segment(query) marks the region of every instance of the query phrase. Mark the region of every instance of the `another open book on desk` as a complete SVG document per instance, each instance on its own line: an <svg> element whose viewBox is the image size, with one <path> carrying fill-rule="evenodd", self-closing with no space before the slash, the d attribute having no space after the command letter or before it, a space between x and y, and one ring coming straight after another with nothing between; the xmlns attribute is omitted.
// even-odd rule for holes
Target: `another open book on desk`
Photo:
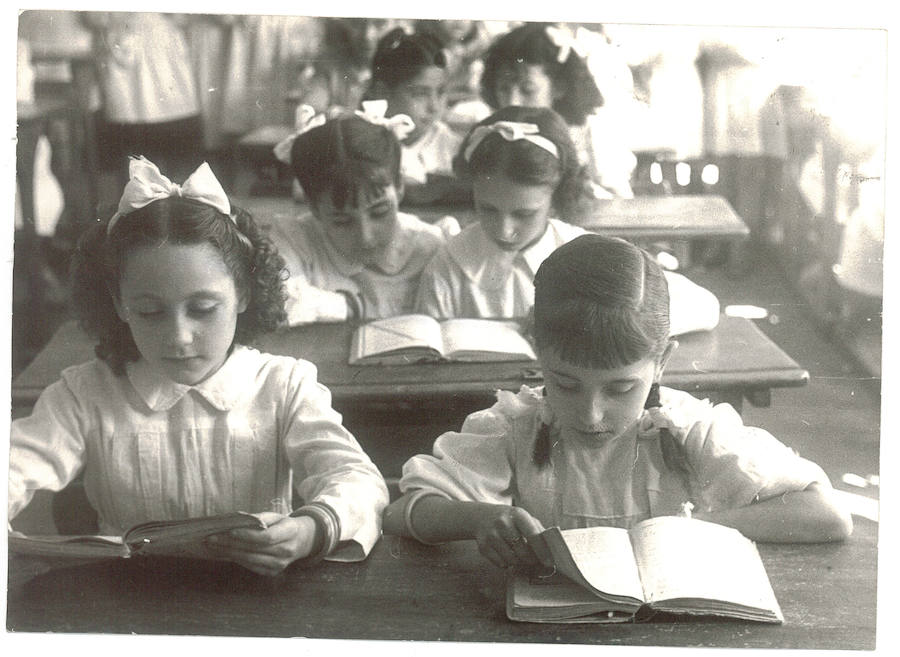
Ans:
<svg viewBox="0 0 900 657"><path fill-rule="evenodd" d="M553 527L527 540L544 563L555 563L555 573L543 576L518 574L510 579L507 597L507 614L511 620L538 622L622 622L649 618L655 611L679 614L720 616L753 621L782 623L783 616L754 543L734 529L708 522L682 517L666 516L646 520L629 530L605 527L564 530Z"/></svg>
<svg viewBox="0 0 900 657"><path fill-rule="evenodd" d="M449 319L440 321L426 315L410 314L372 321L357 328L353 335L349 360L350 365L393 365L442 360L466 362L482 362L535 360L536 356L527 339L522 335L517 322L488 319Z"/></svg>
<svg viewBox="0 0 900 657"><path fill-rule="evenodd" d="M197 543L208 536L238 528L266 529L266 525L257 515L240 512L227 514L170 521L151 521L133 526L122 536L74 535L43 535L21 536L13 534L8 535L9 552L42 556L83 558L100 557L129 557L136 554L169 553L179 547Z"/></svg>

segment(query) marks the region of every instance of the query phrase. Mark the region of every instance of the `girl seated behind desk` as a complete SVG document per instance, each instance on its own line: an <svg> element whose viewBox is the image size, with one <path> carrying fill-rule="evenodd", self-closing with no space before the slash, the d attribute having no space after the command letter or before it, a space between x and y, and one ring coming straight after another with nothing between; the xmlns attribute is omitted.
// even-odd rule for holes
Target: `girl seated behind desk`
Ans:
<svg viewBox="0 0 900 657"><path fill-rule="evenodd" d="M200 555L231 560L262 574L276 574L296 560L311 564L322 558L341 561L362 560L380 536L380 514L389 499L383 478L330 405L330 392L316 381L316 368L307 361L262 353L244 344L283 321L282 261L247 213L233 206L205 162L181 187L173 184L146 158L131 160L129 181L114 217L89 229L73 258L73 298L83 326L98 338L97 360L63 370L61 379L44 390L30 416L12 422L9 467L9 519L25 508L36 490L60 490L82 472L87 497L98 513L101 534L119 535L132 525L151 520L169 520L239 511L261 513L268 530L236 530L209 538ZM304 505L292 509L292 485Z"/></svg>
<svg viewBox="0 0 900 657"><path fill-rule="evenodd" d="M387 104L386 115L407 114L415 126L401 141L401 172L405 190L405 200L413 205L464 199L464 188L457 184L452 174L452 161L462 139L445 124L442 119L446 106L446 89L448 73L447 53L441 40L431 31L423 31L407 34L403 28L395 28L383 36L379 41L371 63L372 80L366 94L366 99L383 99Z"/></svg>
<svg viewBox="0 0 900 657"><path fill-rule="evenodd" d="M563 221L585 193L586 172L578 160L564 120L552 110L542 108L506 107L479 123L467 136L453 164L459 178L471 184L477 221L471 224L439 250L422 275L416 303L417 311L438 318L462 317L521 318L529 314L534 298L533 277L540 263L559 246L586 231ZM665 272L672 300L672 335L714 328L719 320L719 301L713 294L678 273Z"/></svg>
<svg viewBox="0 0 900 657"><path fill-rule="evenodd" d="M397 210L404 191L400 173L400 146L397 135L406 135L412 121L404 114L385 119L382 108L366 105L365 112L338 112L329 119L304 106L298 113L298 132L275 147L277 157L290 164L309 204L309 211L297 217L292 216L273 225L272 238L286 262L290 277L287 282L287 320L290 325L317 322L376 319L411 312L421 272L445 238L441 228Z"/></svg>
<svg viewBox="0 0 900 657"><path fill-rule="evenodd" d="M579 52L582 48L566 28L543 23L529 23L518 27L499 37L491 46L485 56L481 84L482 97L494 110L511 105L552 108L562 116L568 125L581 162L587 166L591 177L593 194L598 198L631 198L633 194L630 182L637 160L622 138L629 128L609 120L599 112L605 102L584 57Z"/></svg>
<svg viewBox="0 0 900 657"><path fill-rule="evenodd" d="M829 480L820 467L800 456L762 429L743 426L741 418L729 404L716 405L658 385L666 363L677 344L669 338L667 283L659 265L644 251L623 240L588 234L565 244L544 261L536 275L533 335L545 381L544 388L522 387L518 394L501 390L493 407L470 415L459 432L449 432L436 439L432 455L417 455L405 463L400 487L404 495L385 510L384 532L405 535L429 543L475 538L482 554L500 568L535 560L526 538L546 527L631 526L650 517L679 514L685 502L692 503L696 518L732 526L753 540L797 542L844 539L852 530L852 520L834 501Z"/></svg>

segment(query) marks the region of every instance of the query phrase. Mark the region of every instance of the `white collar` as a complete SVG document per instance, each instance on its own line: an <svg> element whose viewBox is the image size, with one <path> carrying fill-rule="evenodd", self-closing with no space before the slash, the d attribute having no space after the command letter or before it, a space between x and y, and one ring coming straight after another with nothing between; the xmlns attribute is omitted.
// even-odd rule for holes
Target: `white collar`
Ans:
<svg viewBox="0 0 900 657"><path fill-rule="evenodd" d="M470 281L481 289L489 290L502 288L506 283L517 260L521 260L532 278L543 261L560 245L576 235L569 236L567 230L560 230L562 222L552 218L548 223L543 235L534 243L522 251L510 252L502 250L484 231L480 223L473 223L448 242L447 246L449 254ZM584 231L572 226L575 231Z"/></svg>
<svg viewBox="0 0 900 657"><path fill-rule="evenodd" d="M134 389L147 406L153 411L167 411L177 403L191 390L195 391L221 412L230 410L247 390L246 386L248 367L253 361L257 351L240 345L235 345L227 359L217 371L200 383L193 386L174 382L153 369L144 359L126 364L126 375Z"/></svg>
<svg viewBox="0 0 900 657"><path fill-rule="evenodd" d="M334 247L323 228L320 221L311 215L311 219L323 242L329 259L341 275L350 278L358 275L367 269L375 270L389 276L398 274L406 265L416 250L416 237L414 232L409 229L411 216L398 211L397 216L397 226L393 238L380 255L377 263L370 266L348 259Z"/></svg>

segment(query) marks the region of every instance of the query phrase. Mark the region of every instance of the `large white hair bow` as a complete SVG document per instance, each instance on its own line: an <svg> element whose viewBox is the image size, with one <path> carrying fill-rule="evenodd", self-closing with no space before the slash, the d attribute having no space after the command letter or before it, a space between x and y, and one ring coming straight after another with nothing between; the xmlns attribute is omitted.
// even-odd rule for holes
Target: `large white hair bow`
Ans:
<svg viewBox="0 0 900 657"><path fill-rule="evenodd" d="M311 106L306 104L300 104L295 111L295 130L291 134L280 141L273 149L276 158L283 163L290 165L291 161L291 151L295 141L299 136L312 129L323 125L327 120L326 114L317 114L315 109Z"/></svg>
<svg viewBox="0 0 900 657"><path fill-rule="evenodd" d="M463 154L466 161L469 161L475 150L488 135L496 133L508 141L525 140L549 152L559 160L559 152L557 146L550 140L540 135L539 127L535 124L509 121L498 121L492 124L475 127L471 134Z"/></svg>
<svg viewBox="0 0 900 657"><path fill-rule="evenodd" d="M131 158L129 164L129 181L125 187L116 212L110 220L107 227L108 234L120 218L157 200L177 196L196 200L211 206L231 218L231 206L226 193L206 162L202 164L180 185L173 183L159 171L158 167L143 156Z"/></svg>
<svg viewBox="0 0 900 657"><path fill-rule="evenodd" d="M559 48L556 60L560 63L565 63L571 52L575 52L579 57L583 58L587 57L589 51L586 44L580 39L581 31L573 35L571 31L564 27L551 26L545 27L545 32L550 41Z"/></svg>
<svg viewBox="0 0 900 657"><path fill-rule="evenodd" d="M400 141L404 140L415 128L415 124L411 118L405 114L396 114L388 118L384 118L388 108L388 100L368 100L362 102L362 110L357 110L355 114L374 124L383 126L390 130L395 136Z"/></svg>

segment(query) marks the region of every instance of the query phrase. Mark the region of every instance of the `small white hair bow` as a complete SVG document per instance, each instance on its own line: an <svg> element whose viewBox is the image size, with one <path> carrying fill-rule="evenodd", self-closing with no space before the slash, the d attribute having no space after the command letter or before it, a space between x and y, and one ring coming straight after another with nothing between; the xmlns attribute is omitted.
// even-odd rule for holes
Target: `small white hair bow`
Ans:
<svg viewBox="0 0 900 657"><path fill-rule="evenodd" d="M107 227L107 233L111 232L117 221L123 216L148 205L156 200L178 196L199 201L211 206L231 218L231 205L224 190L212 171L208 163L204 162L180 185L173 183L159 171L158 167L143 156L130 158L129 167L129 181L125 187L116 212L110 220Z"/></svg>
<svg viewBox="0 0 900 657"><path fill-rule="evenodd" d="M585 58L588 53L586 46L577 36L572 34L568 28L552 26L545 27L545 32L550 41L559 48L556 61L564 64L573 50L580 57Z"/></svg>
<svg viewBox="0 0 900 657"><path fill-rule="evenodd" d="M466 161L469 161L475 150L488 135L496 133L508 141L525 140L549 152L559 160L559 152L557 146L550 140L540 135L539 127L535 124L509 121L498 121L492 124L475 127L472 132L463 154Z"/></svg>
<svg viewBox="0 0 900 657"><path fill-rule="evenodd" d="M302 134L312 129L322 125L328 120L325 114L317 114L315 109L311 106L306 104L300 104L295 111L295 117L294 132L280 141L273 149L276 158L281 162L289 165L291 162L291 150L296 139Z"/></svg>
<svg viewBox="0 0 900 657"><path fill-rule="evenodd" d="M411 118L405 114L396 114L388 118L384 118L388 108L388 100L378 99L380 100L368 100L362 102L362 110L357 110L355 114L374 124L383 126L390 130L400 142L406 138L415 128L415 124Z"/></svg>

